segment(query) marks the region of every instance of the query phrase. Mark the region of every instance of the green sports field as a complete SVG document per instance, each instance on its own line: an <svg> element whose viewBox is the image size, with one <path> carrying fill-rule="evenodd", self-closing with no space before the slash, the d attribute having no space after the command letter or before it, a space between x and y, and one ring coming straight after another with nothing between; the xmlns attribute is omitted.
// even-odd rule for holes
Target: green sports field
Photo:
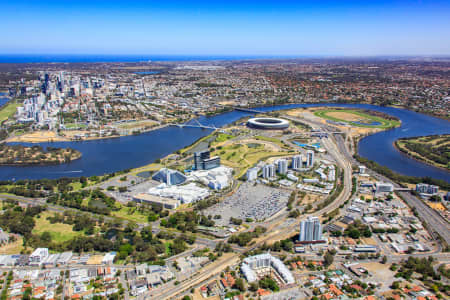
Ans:
<svg viewBox="0 0 450 300"><path fill-rule="evenodd" d="M0 113L0 123L6 120L10 117L11 117L15 114L17 107L18 107L22 104L14 102L11 101L3 107L1 108Z"/></svg>
<svg viewBox="0 0 450 300"><path fill-rule="evenodd" d="M346 123L350 125L358 127L387 129L399 126L400 122L396 120L390 120L380 117L371 115L358 110L346 109L322 109L314 112L315 115L322 118L333 121Z"/></svg>

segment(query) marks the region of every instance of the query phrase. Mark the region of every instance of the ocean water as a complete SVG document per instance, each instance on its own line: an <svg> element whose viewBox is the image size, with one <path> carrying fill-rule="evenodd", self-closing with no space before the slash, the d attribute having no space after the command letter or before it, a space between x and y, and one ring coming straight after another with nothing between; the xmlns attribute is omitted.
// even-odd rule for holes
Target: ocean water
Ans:
<svg viewBox="0 0 450 300"><path fill-rule="evenodd" d="M137 62L160 61L202 61L225 60L269 59L288 58L296 58L294 57L266 56L240 56L218 55L106 55L84 54L0 54L0 63L55 63L59 62L64 63L70 63L72 62L77 63L84 62L88 63L101 62Z"/></svg>

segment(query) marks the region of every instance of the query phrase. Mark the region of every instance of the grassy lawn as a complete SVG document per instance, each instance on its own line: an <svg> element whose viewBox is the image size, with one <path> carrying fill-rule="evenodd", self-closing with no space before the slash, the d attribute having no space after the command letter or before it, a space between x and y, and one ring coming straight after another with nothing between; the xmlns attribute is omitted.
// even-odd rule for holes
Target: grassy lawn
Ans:
<svg viewBox="0 0 450 300"><path fill-rule="evenodd" d="M285 144L280 140L276 138L269 137L263 136L255 136L255 139L258 140L270 142L276 144L281 147L283 148L287 148Z"/></svg>
<svg viewBox="0 0 450 300"><path fill-rule="evenodd" d="M87 125L86 124L78 123L65 123L64 126L68 129L74 129L78 128L83 129L87 128Z"/></svg>
<svg viewBox="0 0 450 300"><path fill-rule="evenodd" d="M21 129L14 131L14 136L19 136L25 134L25 131Z"/></svg>
<svg viewBox="0 0 450 300"><path fill-rule="evenodd" d="M136 210L136 208L131 208L124 206L122 206L120 210L111 212L112 216L122 219L135 222L138 223L143 223L148 222L148 217L145 215Z"/></svg>
<svg viewBox="0 0 450 300"><path fill-rule="evenodd" d="M158 123L158 122L151 120L141 120L143 121L139 121L127 123L122 123L117 127L124 129L133 129L145 127L153 126Z"/></svg>
<svg viewBox="0 0 450 300"><path fill-rule="evenodd" d="M238 178L244 174L247 170L249 168L254 165L259 161L270 157L287 155L287 152L282 152L272 151L268 149L263 145L255 147L250 147L244 144L232 144L215 150L212 154L220 156L223 164L233 168L236 170L236 177Z"/></svg>
<svg viewBox="0 0 450 300"><path fill-rule="evenodd" d="M326 119L338 122L344 122L353 126L359 127L372 128L377 128L386 129L399 126L401 122L394 120L389 120L379 117L370 115L357 110L345 109L325 109L321 110L314 111L314 115ZM329 115L330 113L341 114L343 118ZM356 120L361 120L361 123L367 123L365 124L358 124ZM369 124L377 122L381 124Z"/></svg>
<svg viewBox="0 0 450 300"><path fill-rule="evenodd" d="M69 185L73 187L73 191L76 191L81 190L82 186L83 185L79 182L72 182L74 183L69 183L71 184Z"/></svg>
<svg viewBox="0 0 450 300"><path fill-rule="evenodd" d="M4 192L0 192L0 195L5 196L17 196L15 194ZM13 199L15 198L10 198Z"/></svg>
<svg viewBox="0 0 450 300"><path fill-rule="evenodd" d="M164 166L161 164L155 163L151 163L151 164L141 167L135 169L132 171L137 173L136 174L140 172L147 171L154 171L158 170Z"/></svg>
<svg viewBox="0 0 450 300"><path fill-rule="evenodd" d="M52 237L52 240L56 242L64 242L71 239L74 237L84 234L81 232L77 232L72 230L73 226L68 224L58 223L51 224L47 219L48 216L52 216L53 213L48 212L44 212L40 214L40 218L35 217L36 224L32 232L34 234L41 234L46 231L48 231Z"/></svg>
<svg viewBox="0 0 450 300"><path fill-rule="evenodd" d="M11 117L15 114L17 107L21 106L21 104L16 102L11 101L3 107L0 111L0 123L6 120L10 117Z"/></svg>
<svg viewBox="0 0 450 300"><path fill-rule="evenodd" d="M212 133L198 140L194 143L192 145L188 146L187 147L180 150L180 153L184 153L190 150L191 149L195 148L196 146L202 142L207 140L207 139L211 138L211 136L215 133Z"/></svg>
<svg viewBox="0 0 450 300"><path fill-rule="evenodd" d="M166 250L166 254L169 255L170 255L170 242L166 242L164 243Z"/></svg>
<svg viewBox="0 0 450 300"><path fill-rule="evenodd" d="M226 141L233 138L233 136L228 134L222 133L220 133L216 138L214 142L217 143L225 142Z"/></svg>

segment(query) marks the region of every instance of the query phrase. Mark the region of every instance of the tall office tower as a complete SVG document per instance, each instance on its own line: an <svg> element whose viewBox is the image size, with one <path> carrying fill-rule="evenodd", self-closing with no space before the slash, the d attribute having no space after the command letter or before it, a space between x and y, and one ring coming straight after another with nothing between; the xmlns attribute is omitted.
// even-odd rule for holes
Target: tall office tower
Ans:
<svg viewBox="0 0 450 300"><path fill-rule="evenodd" d="M287 172L288 167L288 163L286 159L280 159L277 161L278 173L281 174L286 174Z"/></svg>
<svg viewBox="0 0 450 300"><path fill-rule="evenodd" d="M295 170L300 170L298 169L302 168L302 157L301 155L297 155L292 157L292 169Z"/></svg>
<svg viewBox="0 0 450 300"><path fill-rule="evenodd" d="M204 151L202 152L195 152L194 155L194 166L195 170L207 170L215 168L220 166L220 157L218 156L210 157L210 152L208 151Z"/></svg>
<svg viewBox="0 0 450 300"><path fill-rule="evenodd" d="M300 227L299 241L304 242L309 242L322 240L322 229L319 218L317 217L308 217L307 219L301 222Z"/></svg>
<svg viewBox="0 0 450 300"><path fill-rule="evenodd" d="M307 155L306 166L308 167L312 167L314 164L314 151L310 150L307 151Z"/></svg>
<svg viewBox="0 0 450 300"><path fill-rule="evenodd" d="M59 76L58 85L60 92L63 92L64 90L64 73L65 72L61 71Z"/></svg>
<svg viewBox="0 0 450 300"><path fill-rule="evenodd" d="M264 179L267 179L275 177L275 166L272 164L268 164L264 166L262 172L263 170L262 174Z"/></svg>
<svg viewBox="0 0 450 300"><path fill-rule="evenodd" d="M209 159L210 157L210 152L208 151L204 151L202 152L195 152L194 155L194 166L196 170L202 170L203 168L203 160L205 159Z"/></svg>

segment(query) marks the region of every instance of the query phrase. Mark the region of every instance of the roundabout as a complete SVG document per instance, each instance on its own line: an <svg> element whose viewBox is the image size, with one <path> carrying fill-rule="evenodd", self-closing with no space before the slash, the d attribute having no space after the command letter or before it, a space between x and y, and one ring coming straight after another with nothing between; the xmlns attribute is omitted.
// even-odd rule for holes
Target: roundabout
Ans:
<svg viewBox="0 0 450 300"><path fill-rule="evenodd" d="M260 129L285 129L289 127L289 122L286 120L277 118L267 117L259 117L255 118L252 118L248 120L247 125L250 127Z"/></svg>

